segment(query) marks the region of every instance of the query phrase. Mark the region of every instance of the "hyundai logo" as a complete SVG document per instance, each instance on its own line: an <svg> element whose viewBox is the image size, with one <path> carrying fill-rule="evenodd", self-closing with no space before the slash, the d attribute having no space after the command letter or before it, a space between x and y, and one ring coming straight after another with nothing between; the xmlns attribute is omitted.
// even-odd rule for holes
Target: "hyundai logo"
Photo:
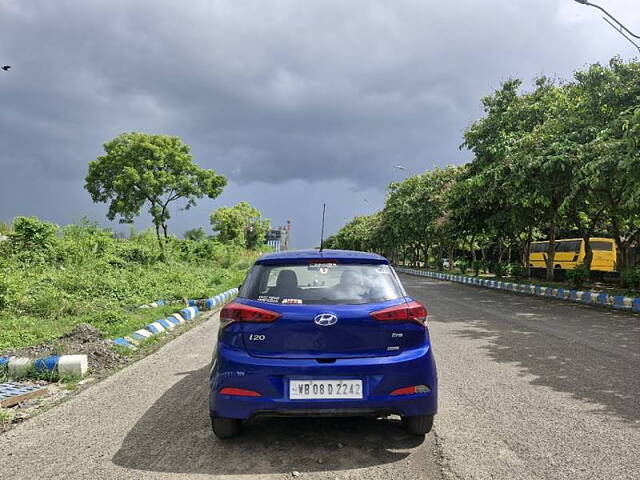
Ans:
<svg viewBox="0 0 640 480"><path fill-rule="evenodd" d="M338 319L336 315L328 313L318 314L314 319L314 323L315 323L320 326L331 326L337 323Z"/></svg>

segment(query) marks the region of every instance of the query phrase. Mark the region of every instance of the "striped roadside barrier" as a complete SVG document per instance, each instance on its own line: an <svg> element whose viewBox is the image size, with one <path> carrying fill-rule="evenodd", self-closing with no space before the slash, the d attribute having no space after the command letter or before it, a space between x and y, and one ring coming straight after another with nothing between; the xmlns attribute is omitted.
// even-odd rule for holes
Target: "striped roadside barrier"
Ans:
<svg viewBox="0 0 640 480"><path fill-rule="evenodd" d="M233 288L210 298L188 301L189 306L186 307L166 318L155 321L136 331L127 336L120 337L113 340L114 344L122 347L131 348L136 348L139 343L156 335L167 331L172 330L181 324L188 322L196 318L201 313L201 308L205 310L210 310L221 306L238 294L238 288Z"/></svg>
<svg viewBox="0 0 640 480"><path fill-rule="evenodd" d="M583 304L610 308L640 313L640 297L612 296L602 292L582 291L574 289L568 289L561 287L555 288L532 284L521 284L502 281L456 275L445 274L437 272L396 267L397 272L410 274L438 279L448 280L460 283L487 288L505 290L553 299L564 300Z"/></svg>
<svg viewBox="0 0 640 480"><path fill-rule="evenodd" d="M33 358L10 356L12 357L0 357L0 368L6 371L9 377L18 378L42 374L46 374L55 375L59 377L72 376L81 378L85 376L88 370L88 359L87 355L82 354L78 355L53 355L45 357L32 359Z"/></svg>

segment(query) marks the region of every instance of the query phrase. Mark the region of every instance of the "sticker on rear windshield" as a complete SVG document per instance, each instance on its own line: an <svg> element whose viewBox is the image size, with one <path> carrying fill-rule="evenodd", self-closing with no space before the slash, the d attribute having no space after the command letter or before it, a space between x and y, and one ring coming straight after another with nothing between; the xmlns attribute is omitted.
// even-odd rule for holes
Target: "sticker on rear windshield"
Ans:
<svg viewBox="0 0 640 480"><path fill-rule="evenodd" d="M258 298L258 301L270 303L280 303L280 298L281 297L277 296L260 295Z"/></svg>
<svg viewBox="0 0 640 480"><path fill-rule="evenodd" d="M308 270L314 271L318 271L321 275L326 275L331 267L336 267L337 265L336 263L332 263L324 262L322 263L313 263L308 266Z"/></svg>
<svg viewBox="0 0 640 480"><path fill-rule="evenodd" d="M281 303L284 304L301 304L303 303L302 299L292 298L284 298Z"/></svg>

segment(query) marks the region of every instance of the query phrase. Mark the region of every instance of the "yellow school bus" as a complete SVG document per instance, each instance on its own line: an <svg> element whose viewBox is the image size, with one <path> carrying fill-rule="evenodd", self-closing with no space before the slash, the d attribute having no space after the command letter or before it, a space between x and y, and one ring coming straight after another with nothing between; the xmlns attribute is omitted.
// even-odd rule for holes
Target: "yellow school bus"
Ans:
<svg viewBox="0 0 640 480"><path fill-rule="evenodd" d="M584 262L585 254L584 241L578 238L576 239L564 239L556 241L556 248L554 262L554 268L564 270L573 269ZM593 257L590 270L606 272L616 272L617 250L616 245L614 240L609 238L599 238L593 237L590 241ZM532 242L530 251L529 264L532 268L546 268L546 262L549 245L549 241L539 241L537 242Z"/></svg>

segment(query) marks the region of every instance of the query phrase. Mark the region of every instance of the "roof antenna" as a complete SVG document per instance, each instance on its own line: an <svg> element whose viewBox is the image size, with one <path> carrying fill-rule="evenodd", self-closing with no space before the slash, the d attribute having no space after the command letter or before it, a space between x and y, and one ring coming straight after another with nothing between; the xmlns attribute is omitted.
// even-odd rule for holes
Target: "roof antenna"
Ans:
<svg viewBox="0 0 640 480"><path fill-rule="evenodd" d="M326 203L323 203L322 223L321 232L321 240L319 253L323 251L324 231L325 217Z"/></svg>

